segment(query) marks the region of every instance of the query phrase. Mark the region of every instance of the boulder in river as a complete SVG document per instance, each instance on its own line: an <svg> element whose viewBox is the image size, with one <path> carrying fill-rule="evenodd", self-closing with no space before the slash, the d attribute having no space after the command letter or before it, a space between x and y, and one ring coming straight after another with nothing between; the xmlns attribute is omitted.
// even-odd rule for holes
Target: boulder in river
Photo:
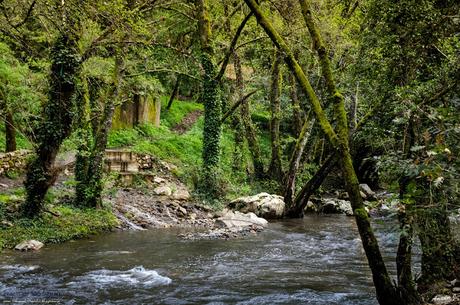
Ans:
<svg viewBox="0 0 460 305"><path fill-rule="evenodd" d="M24 241L19 244L15 246L15 250L24 251L34 251L38 250L44 246L45 245L41 242L36 240L27 240L29 241Z"/></svg>
<svg viewBox="0 0 460 305"><path fill-rule="evenodd" d="M283 197L277 195L273 195L266 193L260 193L253 196L241 197L234 200L229 203L228 206L233 209L237 210L244 213L252 212L256 214L257 216L269 219L280 218L283 216L285 205Z"/></svg>
<svg viewBox="0 0 460 305"><path fill-rule="evenodd" d="M325 198L322 202L320 208L320 212L327 214L344 214L348 216L352 216L353 215L353 211L350 202L345 200L333 198Z"/></svg>
<svg viewBox="0 0 460 305"><path fill-rule="evenodd" d="M268 222L263 218L259 217L253 213L249 212L245 214L237 211L233 212L234 211L229 211L220 217L216 221L216 226L224 228L233 228L235 227L240 228L257 225L258 226L263 227L267 226Z"/></svg>

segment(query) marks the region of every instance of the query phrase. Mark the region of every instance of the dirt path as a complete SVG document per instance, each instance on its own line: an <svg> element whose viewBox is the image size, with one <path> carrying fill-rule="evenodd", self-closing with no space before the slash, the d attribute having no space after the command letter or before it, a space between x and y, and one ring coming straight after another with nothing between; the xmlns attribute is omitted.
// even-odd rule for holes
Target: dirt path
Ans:
<svg viewBox="0 0 460 305"><path fill-rule="evenodd" d="M173 131L179 134L183 134L188 131L199 118L203 113L203 110L196 110L189 113L176 125L172 128Z"/></svg>

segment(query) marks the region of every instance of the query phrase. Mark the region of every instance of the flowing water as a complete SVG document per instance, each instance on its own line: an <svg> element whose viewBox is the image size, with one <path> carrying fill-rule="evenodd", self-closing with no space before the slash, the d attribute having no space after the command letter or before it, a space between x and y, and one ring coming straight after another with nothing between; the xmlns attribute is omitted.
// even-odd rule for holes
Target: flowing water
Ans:
<svg viewBox="0 0 460 305"><path fill-rule="evenodd" d="M18 302L28 304L35 302L54 304L273 304L358 304L375 305L376 301L370 273L353 218L344 216L334 215L271 223L264 232L242 239L189 241L179 239L177 235L180 231L170 229L111 233L84 240L58 245L49 245L35 253L8 252L0 254L0 304ZM397 241L396 226L393 221L376 222L377 235L390 269L394 271L394 254Z"/></svg>

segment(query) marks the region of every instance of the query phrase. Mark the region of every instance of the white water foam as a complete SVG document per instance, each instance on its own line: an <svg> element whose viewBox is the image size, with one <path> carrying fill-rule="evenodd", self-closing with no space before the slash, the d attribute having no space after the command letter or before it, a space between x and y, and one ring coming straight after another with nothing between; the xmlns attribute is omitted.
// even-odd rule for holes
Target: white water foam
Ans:
<svg viewBox="0 0 460 305"><path fill-rule="evenodd" d="M33 265L28 266L24 265L15 264L13 265L6 265L0 266L1 271L2 270L6 270L19 273L23 273L33 271L39 268L39 266Z"/></svg>
<svg viewBox="0 0 460 305"><path fill-rule="evenodd" d="M92 271L76 278L76 281L72 281L66 285L75 287L90 286L100 288L115 287L134 286L140 288L147 288L164 285L169 285L172 281L170 278L160 275L154 270L148 270L141 266L138 266L126 271L107 270L105 269Z"/></svg>

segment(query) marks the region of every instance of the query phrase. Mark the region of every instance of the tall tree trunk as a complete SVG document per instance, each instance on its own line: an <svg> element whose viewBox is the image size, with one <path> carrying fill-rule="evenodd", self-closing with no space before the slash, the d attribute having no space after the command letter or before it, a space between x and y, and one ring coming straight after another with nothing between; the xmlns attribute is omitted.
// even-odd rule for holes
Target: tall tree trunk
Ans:
<svg viewBox="0 0 460 305"><path fill-rule="evenodd" d="M36 131L38 142L35 158L29 164L26 176L25 185L27 196L24 208L24 214L28 217L33 217L39 214L43 207L43 200L50 186L54 183L58 173L53 167L54 162L60 146L65 139L70 135L74 115L72 110L73 102L76 86L76 77L81 65L74 38L70 38L65 32L57 39L51 52L52 56L51 63L49 99L44 108L43 115L43 119L39 127Z"/></svg>
<svg viewBox="0 0 460 305"><path fill-rule="evenodd" d="M133 126L135 126L139 125L140 121L140 102L141 96L138 94L134 94L133 99L133 106L134 110L133 115ZM116 92L119 89L115 89ZM105 113L105 109L104 107L104 111ZM155 109L156 111L158 110L156 109ZM102 119L105 120L105 118Z"/></svg>
<svg viewBox="0 0 460 305"><path fill-rule="evenodd" d="M195 0L198 12L198 27L201 46L201 64L204 71L202 82L203 92L204 114L203 145L202 157L203 159L203 168L201 185L201 189L206 193L212 197L218 196L218 170L220 146L221 122L221 102L218 90L217 69L214 59L214 53L211 44L211 30L207 7L206 0Z"/></svg>
<svg viewBox="0 0 460 305"><path fill-rule="evenodd" d="M336 145L331 141L334 146L338 149L339 157L339 161L341 166L346 188L349 195L352 207L365 252L373 275L373 279L376 290L377 298L380 304L384 305L401 304L401 298L395 286L393 285L381 255L377 240L373 232L368 214L364 206L359 187L359 183L354 169L349 146L349 134L348 125L343 96L338 90L335 83L329 58L319 30L314 21L309 1L305 0L299 0L303 16L311 37L321 65L322 73L326 83L326 87L331 100L334 104L334 112L337 123L337 135L338 137Z"/></svg>
<svg viewBox="0 0 460 305"><path fill-rule="evenodd" d="M238 112L232 112L232 126L234 142L232 169L236 171L240 171L242 169L244 156L243 157L244 143L244 138L243 125L240 113ZM244 96L244 87L242 71L236 71L236 86L231 85L231 89L229 91L229 96L228 101L234 101L231 109L238 105L239 102L243 100ZM229 10L229 6L227 1L223 0L222 3L224 7L225 21L225 29L227 33L227 38L232 39L231 33L232 29L230 21ZM233 58L238 56L234 50L233 50L232 54ZM225 112L222 118L222 122L225 120L227 113ZM236 99L235 96L235 90L236 92Z"/></svg>
<svg viewBox="0 0 460 305"><path fill-rule="evenodd" d="M291 158L288 172L286 174L284 186L284 200L287 207L291 207L293 203L295 192L296 182L296 178L302 156L306 145L310 136L312 128L314 124L315 120L310 117L309 113L303 125L300 133L296 142L295 148Z"/></svg>
<svg viewBox="0 0 460 305"><path fill-rule="evenodd" d="M171 109L173 102L176 97L177 96L180 84L180 76L178 75L175 82L172 93L171 93L166 109L166 111L169 111Z"/></svg>
<svg viewBox="0 0 460 305"><path fill-rule="evenodd" d="M6 146L5 151L7 152L11 152L16 151L17 147L16 142L16 130L12 112L7 109L6 108L5 115L5 128Z"/></svg>
<svg viewBox="0 0 460 305"><path fill-rule="evenodd" d="M385 265L367 213L360 194L358 181L353 166L348 144L348 130L346 113L344 108L343 97L335 88L330 67L324 45L320 44L321 40L317 29L313 22L310 9L305 1L299 0L308 27L321 61L324 75L329 89L334 89L331 95L334 96L335 114L339 127L337 135L324 112L320 102L311 85L287 44L263 14L256 0L245 0L272 41L284 54L286 62L307 96L320 126L331 143L338 151L340 161L346 186L351 202L357 225L372 274L378 300L381 305L399 305L401 300L396 289L392 283Z"/></svg>
<svg viewBox="0 0 460 305"><path fill-rule="evenodd" d="M401 296L406 304L420 304L421 300L420 296L417 291L414 278L412 272L412 250L414 229L413 228L413 219L415 211L412 204L405 205L404 201L407 189L412 179L406 176L404 176L399 179L399 193L400 207L398 211L398 218L401 232L397 251L396 260L398 286L401 292ZM411 148L414 144L415 137L412 126L412 117L409 121L408 131L403 147L403 151L406 158L409 158L411 154Z"/></svg>
<svg viewBox="0 0 460 305"><path fill-rule="evenodd" d="M102 116L98 125L97 130L92 133L93 139L88 139L88 143L84 145L90 149L86 153L87 157L84 159L85 163L77 168L82 167L83 173L79 174L76 187L76 202L79 206L92 207L100 207L102 203L103 179L103 163L105 151L107 144L108 135L111 128L114 111L116 102L119 98L120 83L122 77L121 72L123 69L123 61L121 53L115 56L115 66L112 91L106 99ZM85 124L89 125L89 121ZM80 151L78 155L82 155Z"/></svg>
<svg viewBox="0 0 460 305"><path fill-rule="evenodd" d="M293 116L293 124L292 126L295 137L299 137L300 134L302 129L303 123L302 124L303 118L302 111L297 93L297 82L294 75L291 73L289 74L290 86L290 94L292 106Z"/></svg>
<svg viewBox="0 0 460 305"><path fill-rule="evenodd" d="M254 176L257 178L262 178L264 175L264 169L263 162L261 156L261 152L256 130L252 121L250 113L249 103L243 102L240 107L240 113L243 125L244 125L244 133L252 159L254 170ZM236 77L236 85L239 90L244 91L244 82L240 58L236 51L233 55L233 63L235 71Z"/></svg>
<svg viewBox="0 0 460 305"><path fill-rule="evenodd" d="M271 77L270 99L271 111L270 130L271 142L271 160L269 168L269 173L272 178L278 181L280 181L282 177L281 153L280 136L280 128L281 106L280 98L282 83L282 75L280 70L280 66L282 58L278 51L275 51L273 67L272 66Z"/></svg>
<svg viewBox="0 0 460 305"><path fill-rule="evenodd" d="M421 304L421 299L417 291L414 278L412 272L412 250L414 230L413 227L414 219L413 221L414 213L413 205L405 205L401 202L398 213L398 218L400 226L400 237L397 251L396 260L397 274L398 286L405 304ZM399 181L400 187L400 192L399 196L401 201L404 199L409 180L404 178Z"/></svg>

